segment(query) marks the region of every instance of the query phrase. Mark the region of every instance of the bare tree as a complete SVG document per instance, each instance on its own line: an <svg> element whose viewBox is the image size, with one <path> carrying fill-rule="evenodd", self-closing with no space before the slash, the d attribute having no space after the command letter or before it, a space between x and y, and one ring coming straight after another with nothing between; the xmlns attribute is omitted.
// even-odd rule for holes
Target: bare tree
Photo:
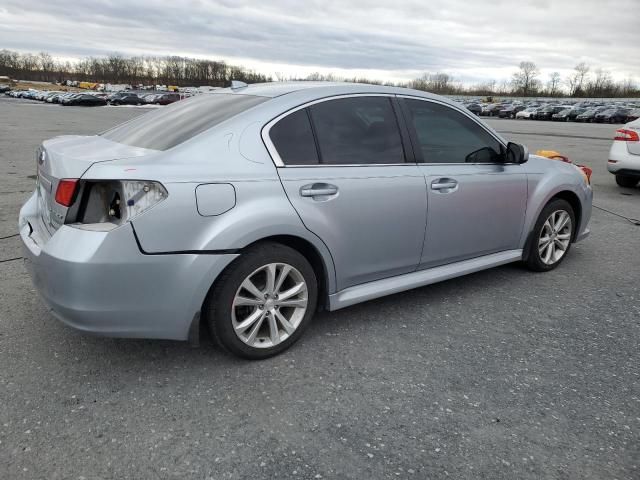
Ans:
<svg viewBox="0 0 640 480"><path fill-rule="evenodd" d="M519 63L519 69L513 76L514 93L518 93L524 96L529 96L535 93L538 85L537 76L539 75L539 71L535 63L530 61L524 61Z"/></svg>
<svg viewBox="0 0 640 480"><path fill-rule="evenodd" d="M47 81L51 81L52 79L53 71L55 67L55 63L51 55L45 52L39 52L39 66L42 73L42 80Z"/></svg>
<svg viewBox="0 0 640 480"><path fill-rule="evenodd" d="M612 90L614 87L613 81L610 72L601 68L595 69L595 77L591 81L587 83L587 87L586 90L589 96L601 96L610 95Z"/></svg>
<svg viewBox="0 0 640 480"><path fill-rule="evenodd" d="M574 96L581 95L583 92L586 80L588 79L590 68L584 61L574 67L574 72L568 77L566 81L570 91L570 96Z"/></svg>
<svg viewBox="0 0 640 480"><path fill-rule="evenodd" d="M559 95L559 89L561 80L561 76L559 72L552 72L549 76L549 80L547 83L547 87L548 95L553 97Z"/></svg>

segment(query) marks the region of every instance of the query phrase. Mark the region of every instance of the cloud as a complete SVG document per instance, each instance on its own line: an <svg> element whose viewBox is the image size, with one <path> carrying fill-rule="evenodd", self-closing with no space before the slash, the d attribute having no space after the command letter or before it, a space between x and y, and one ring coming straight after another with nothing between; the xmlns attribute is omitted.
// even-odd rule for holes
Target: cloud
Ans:
<svg viewBox="0 0 640 480"><path fill-rule="evenodd" d="M640 77L640 66L636 60L640 33L630 13L638 8L636 0L619 0L614 8L598 0L530 1L406 0L389 1L281 0L235 0L172 2L153 0L95 0L75 3L40 0L4 0L0 10L0 47L25 51L48 51L54 55L72 57L113 53L156 55L175 54L228 60L269 73L280 72L286 75L300 75L315 71L397 80L413 78L423 72L445 71L466 82L507 78L521 60L533 60L546 74L555 70L565 73L580 61L610 70L616 78Z"/></svg>

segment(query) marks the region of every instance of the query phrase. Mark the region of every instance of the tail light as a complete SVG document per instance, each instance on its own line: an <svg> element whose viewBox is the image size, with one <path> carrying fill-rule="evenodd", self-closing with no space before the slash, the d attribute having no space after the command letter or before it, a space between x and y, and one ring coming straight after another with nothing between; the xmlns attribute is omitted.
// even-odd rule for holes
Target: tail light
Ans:
<svg viewBox="0 0 640 480"><path fill-rule="evenodd" d="M637 132L632 130L626 129L618 129L615 134L614 141L636 142L640 141L640 138Z"/></svg>
<svg viewBox="0 0 640 480"><path fill-rule="evenodd" d="M164 186L158 182L152 181L89 181L83 182L82 198L74 215L67 219L67 223L72 223L81 228L91 226L91 230L109 230L134 218L159 203L167 197L168 193Z"/></svg>
<svg viewBox="0 0 640 480"><path fill-rule="evenodd" d="M78 184L78 179L61 179L58 184L55 196L55 200L57 203L66 207L70 207L74 202Z"/></svg>

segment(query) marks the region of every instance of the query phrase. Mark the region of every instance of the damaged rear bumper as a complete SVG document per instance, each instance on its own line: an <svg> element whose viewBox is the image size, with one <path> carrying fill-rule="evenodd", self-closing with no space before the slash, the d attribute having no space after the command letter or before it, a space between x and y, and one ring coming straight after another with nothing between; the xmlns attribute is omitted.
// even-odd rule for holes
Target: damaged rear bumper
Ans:
<svg viewBox="0 0 640 480"><path fill-rule="evenodd" d="M213 255L187 254L145 255L139 249L130 224L125 224L109 232L93 231L63 225L50 238L43 230L44 226L38 215L35 194L20 211L19 225L26 266L37 289L55 316L64 323L80 331L109 336L139 338L155 338L187 340L191 323L197 318L206 294L215 279L238 254Z"/></svg>

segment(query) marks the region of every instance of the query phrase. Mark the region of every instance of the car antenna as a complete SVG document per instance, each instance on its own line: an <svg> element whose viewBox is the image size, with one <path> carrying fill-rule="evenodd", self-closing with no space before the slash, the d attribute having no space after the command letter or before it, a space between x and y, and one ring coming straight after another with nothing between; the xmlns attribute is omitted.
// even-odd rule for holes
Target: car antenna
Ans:
<svg viewBox="0 0 640 480"><path fill-rule="evenodd" d="M247 85L245 82L234 80L232 80L231 83L231 89L234 90L248 87L248 83Z"/></svg>

